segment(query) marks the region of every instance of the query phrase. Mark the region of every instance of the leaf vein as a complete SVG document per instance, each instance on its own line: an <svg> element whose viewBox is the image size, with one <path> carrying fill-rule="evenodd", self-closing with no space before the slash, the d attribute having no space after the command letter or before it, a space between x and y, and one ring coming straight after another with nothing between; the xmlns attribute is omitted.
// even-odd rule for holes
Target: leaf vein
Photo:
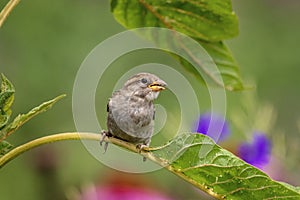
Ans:
<svg viewBox="0 0 300 200"><path fill-rule="evenodd" d="M269 186L265 186L257 188L247 188L241 187L243 188L238 188L230 192L226 193L226 195L231 195L242 190L248 191L252 191L263 190L267 188L275 188L280 186L274 185L267 185Z"/></svg>

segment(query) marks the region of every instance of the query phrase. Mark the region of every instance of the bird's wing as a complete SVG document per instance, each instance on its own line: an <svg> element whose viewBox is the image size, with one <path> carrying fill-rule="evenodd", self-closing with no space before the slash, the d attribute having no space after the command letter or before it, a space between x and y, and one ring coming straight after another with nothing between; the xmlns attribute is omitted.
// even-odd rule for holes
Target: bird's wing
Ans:
<svg viewBox="0 0 300 200"><path fill-rule="evenodd" d="M106 109L108 113L110 110L110 105L111 99L119 95L120 95L120 91L119 90L114 92L113 93L111 98L109 98L107 105L107 109Z"/></svg>

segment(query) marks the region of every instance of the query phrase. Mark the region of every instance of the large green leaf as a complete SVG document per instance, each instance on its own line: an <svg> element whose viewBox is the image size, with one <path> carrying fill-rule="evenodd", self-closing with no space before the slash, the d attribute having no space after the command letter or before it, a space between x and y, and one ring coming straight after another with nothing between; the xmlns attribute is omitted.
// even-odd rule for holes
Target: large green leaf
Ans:
<svg viewBox="0 0 300 200"><path fill-rule="evenodd" d="M188 62L184 59L178 56L176 56L180 61L183 67L194 75L200 80L203 81L203 76L199 76L197 71L194 67L199 67L203 75L205 75L215 83L218 85L223 87L230 91L236 90L240 90L244 89L244 85L240 77L240 72L239 67L233 57L230 51L224 43L225 42L206 42L198 40L199 44L204 48L217 66L218 71L208 69L207 63L202 60L197 60L192 64ZM189 54L190 57L197 58L196 54L200 53L190 49Z"/></svg>
<svg viewBox="0 0 300 200"><path fill-rule="evenodd" d="M207 0L199 1L190 0L176 1L152 0L111 0L112 11L117 21L129 29L141 27L162 27L178 31L191 37L209 53L218 68L218 71L209 68L203 60L200 60L193 55L201 53L187 46L181 45L182 50L191 58L197 58L192 64L183 59L178 57L181 63L188 71L193 73L199 80L203 80L203 75L207 76L204 82L212 81L218 85L230 90L240 90L244 88L240 75L239 68L231 53L222 41L223 40L237 35L238 31L238 21L236 15L232 12L231 0L217 0L211 1ZM177 37L164 38L152 38L159 36L152 34L151 40L163 43L172 40L179 42ZM149 34L144 32L143 36L149 38ZM198 73L197 68L203 72L201 75Z"/></svg>
<svg viewBox="0 0 300 200"><path fill-rule="evenodd" d="M194 0L166 1L167 0L111 0L111 8L115 17L121 24L127 28L150 27L163 27L173 29L186 34L192 37L208 41L219 41L238 35L238 21L236 16L232 10L231 1L229 0L204 0L200 1Z"/></svg>
<svg viewBox="0 0 300 200"><path fill-rule="evenodd" d="M215 144L213 140L201 134L182 134L177 137L164 146L155 149L151 151L154 159L160 163L164 163L165 167L169 170L215 197L219 199L229 199L233 200L248 199L286 199L290 200L295 199L300 199L299 189L286 183L276 182L263 172L256 168L246 163L228 151Z"/></svg>
<svg viewBox="0 0 300 200"><path fill-rule="evenodd" d="M222 77L226 89L231 90L241 90L245 87L244 86L240 77L240 72L239 67L233 57L232 54L225 44L222 42L209 43L209 42L200 41L198 42L202 45L212 58L216 65L218 66L219 72Z"/></svg>

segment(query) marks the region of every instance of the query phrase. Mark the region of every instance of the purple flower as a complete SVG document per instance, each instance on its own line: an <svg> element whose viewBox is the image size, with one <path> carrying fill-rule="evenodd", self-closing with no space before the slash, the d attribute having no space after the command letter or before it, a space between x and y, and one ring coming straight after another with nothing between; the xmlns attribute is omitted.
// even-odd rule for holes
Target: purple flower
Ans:
<svg viewBox="0 0 300 200"><path fill-rule="evenodd" d="M270 160L271 148L271 144L270 140L266 137L266 135L260 132L255 132L253 135L253 139L252 143L246 143L246 142L241 144L238 149L238 153L239 157L248 163L255 166L259 168L261 168L267 164L268 164Z"/></svg>
<svg viewBox="0 0 300 200"><path fill-rule="evenodd" d="M219 140L223 140L227 138L230 134L230 129L228 124L224 117L224 116L217 114L208 112L201 115L196 123L194 131L209 136L216 142Z"/></svg>

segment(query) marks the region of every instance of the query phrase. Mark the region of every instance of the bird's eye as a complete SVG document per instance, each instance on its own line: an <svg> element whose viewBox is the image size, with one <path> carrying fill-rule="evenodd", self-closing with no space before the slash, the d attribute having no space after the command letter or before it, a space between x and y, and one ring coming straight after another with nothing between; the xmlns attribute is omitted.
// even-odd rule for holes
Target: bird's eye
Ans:
<svg viewBox="0 0 300 200"><path fill-rule="evenodd" d="M141 80L142 83L146 84L148 82L147 79L143 78Z"/></svg>

